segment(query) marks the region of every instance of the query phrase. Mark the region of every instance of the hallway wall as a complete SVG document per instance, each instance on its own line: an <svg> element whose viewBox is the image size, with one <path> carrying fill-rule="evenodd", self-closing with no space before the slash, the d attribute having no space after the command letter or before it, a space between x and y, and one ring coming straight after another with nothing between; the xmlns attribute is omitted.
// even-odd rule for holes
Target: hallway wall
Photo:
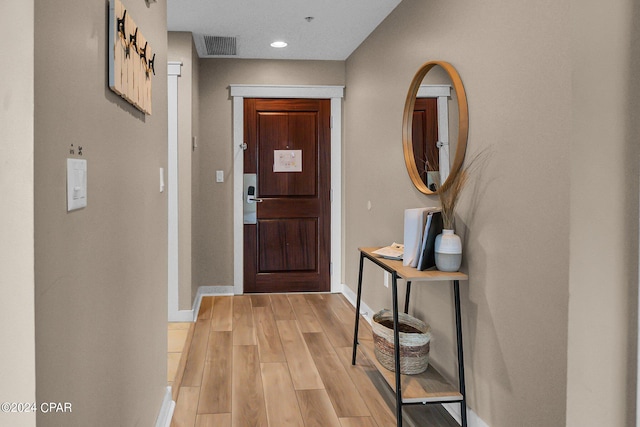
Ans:
<svg viewBox="0 0 640 427"><path fill-rule="evenodd" d="M33 51L34 1L16 0L3 0L0 9L0 52L10 60L0 68L0 185L0 198L2 205L0 212L0 310L2 318L0 364L0 402L34 402L36 397L35 358L34 280L34 225L33 216L34 204L33 185L34 121L33 117L34 69L34 56L23 53ZM0 425L20 427L33 427L36 423L35 414L0 412Z"/></svg>
<svg viewBox="0 0 640 427"><path fill-rule="evenodd" d="M416 192L405 171L401 145L402 107L413 73L427 60L439 59L451 62L459 70L468 96L470 121L468 159L483 151L486 155L463 195L455 224L464 239L463 269L469 272L470 280L461 287L469 404L490 427L525 426L635 426L636 401L638 262L638 129L640 10L632 0L599 1L521 2L486 1L478 3L405 0L347 60L347 92L345 117L346 223L346 282L353 290L357 282L357 246L384 245L402 238L402 210L408 208L438 204L438 200ZM446 285L413 291L415 312L433 326L432 360L455 378L451 293ZM382 275L373 269L364 269L368 284L363 297L374 310L389 306L389 291L382 286ZM369 151L368 161L363 163L361 152Z"/></svg>
<svg viewBox="0 0 640 427"><path fill-rule="evenodd" d="M640 100L640 5L634 0L618 0L606 2L572 0L572 39L571 52L573 75L571 162L571 240L568 360L567 401L567 427L614 426L638 426L636 421L638 270L638 210L640 150Z"/></svg>
<svg viewBox="0 0 640 427"><path fill-rule="evenodd" d="M421 195L413 186L405 169L401 137L402 114L408 86L422 62L438 59L451 62L460 73L468 97L470 124L467 159L485 153L462 196L455 227L464 238L463 270L469 272L469 282L461 284L467 386L470 407L491 427L534 426L564 427L566 411L567 338L569 287L569 245L571 105L570 19L568 1L525 2L404 0L347 60L347 96L345 100L345 116L346 284L353 290L357 286L358 246L386 245L403 239L403 209L439 205L438 197ZM433 327L432 360L454 380L457 376L455 360L455 329L450 285L415 286L412 291L414 313ZM373 267L365 269L366 286L363 297L374 311L390 306L390 290L382 285L383 274Z"/></svg>
<svg viewBox="0 0 640 427"><path fill-rule="evenodd" d="M107 88L107 1L62 0L55 2L36 2L35 8L35 296L37 401L70 402L74 411L70 414L38 414L38 426L150 426L154 424L166 390L167 302L167 196L159 191L159 168L167 166L167 52L166 3L125 2L126 7L156 54L156 73L153 77L153 115L145 115ZM66 208L66 161L67 157L87 159L88 203L87 208L67 213ZM72 143L76 154L70 154Z"/></svg>

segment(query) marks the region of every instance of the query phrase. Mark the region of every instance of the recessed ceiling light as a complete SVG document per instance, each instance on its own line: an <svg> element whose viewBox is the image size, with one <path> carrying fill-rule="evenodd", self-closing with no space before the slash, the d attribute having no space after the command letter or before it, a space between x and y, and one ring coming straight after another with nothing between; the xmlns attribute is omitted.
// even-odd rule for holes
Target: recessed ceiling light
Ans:
<svg viewBox="0 0 640 427"><path fill-rule="evenodd" d="M276 48L283 48L287 46L287 43L283 41L275 41L271 43L270 46Z"/></svg>

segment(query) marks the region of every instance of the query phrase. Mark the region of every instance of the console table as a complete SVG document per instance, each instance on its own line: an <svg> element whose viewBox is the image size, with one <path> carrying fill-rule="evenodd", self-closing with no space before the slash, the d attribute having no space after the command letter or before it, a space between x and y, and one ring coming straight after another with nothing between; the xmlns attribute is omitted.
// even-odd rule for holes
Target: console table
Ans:
<svg viewBox="0 0 640 427"><path fill-rule="evenodd" d="M465 385L459 283L460 280L468 280L468 275L458 272L443 272L436 270L419 271L415 268L404 266L401 260L391 260L383 258L373 253L378 247L359 248L360 256L353 347L352 365L356 364L358 341L359 318L361 298L364 259L367 259L391 274L392 278L392 303L395 357L395 372L389 371L380 364L374 354L373 345L368 343L361 346L369 358L375 365L390 386L396 393L396 410L397 426L402 427L402 406L408 404L425 404L455 402L459 402L461 406L461 415L462 427L467 427ZM408 313L411 287L412 282L424 283L428 282L449 281L453 284L456 328L459 384L455 387L449 383L430 365L424 373L416 375L400 375L399 341L398 322L398 302L397 283L399 277L406 282L406 292L404 308L404 312Z"/></svg>

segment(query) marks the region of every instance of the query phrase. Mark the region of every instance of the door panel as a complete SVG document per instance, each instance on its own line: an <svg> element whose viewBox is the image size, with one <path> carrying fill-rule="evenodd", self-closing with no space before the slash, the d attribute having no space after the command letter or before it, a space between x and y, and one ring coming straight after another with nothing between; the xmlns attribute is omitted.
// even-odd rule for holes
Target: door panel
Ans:
<svg viewBox="0 0 640 427"><path fill-rule="evenodd" d="M244 161L244 173L257 173L256 197L262 201L257 203L257 223L244 225L245 243L244 256L245 292L330 291L330 100L311 100L245 99L245 141L247 145ZM295 155L295 164L301 164L301 170L294 169L283 172L275 168L274 159L283 153L283 149L287 156Z"/></svg>
<svg viewBox="0 0 640 427"><path fill-rule="evenodd" d="M318 189L317 158L317 118L315 113L300 112L278 113L268 113L258 113L258 125L260 132L259 138L260 142L258 164L263 167L259 167L259 176L261 187L261 195L266 197L315 196ZM302 154L302 172L296 172L286 173L273 171L274 159L275 150L300 150Z"/></svg>
<svg viewBox="0 0 640 427"><path fill-rule="evenodd" d="M318 233L317 220L313 218L298 218L300 219L260 220L258 229L259 233L258 240L259 266L258 270L262 272L289 271L315 271L317 267L317 239Z"/></svg>

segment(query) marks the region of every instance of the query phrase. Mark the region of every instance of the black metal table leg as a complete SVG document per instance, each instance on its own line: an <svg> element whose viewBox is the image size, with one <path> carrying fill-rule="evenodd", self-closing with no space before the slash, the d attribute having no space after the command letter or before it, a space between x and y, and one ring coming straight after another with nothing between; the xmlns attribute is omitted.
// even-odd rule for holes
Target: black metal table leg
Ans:
<svg viewBox="0 0 640 427"><path fill-rule="evenodd" d="M398 274L394 271L392 275L393 320L394 338L394 346L395 372L396 394L396 407L397 427L402 427L402 398L401 381L400 358L400 351L398 317L398 306L397 283Z"/></svg>
<svg viewBox="0 0 640 427"><path fill-rule="evenodd" d="M459 281L454 279L454 292L457 339L458 357L459 385L460 392L462 396L461 405L461 415L462 427L467 427L466 400L465 380L464 371L463 341L462 330L460 300Z"/></svg>
<svg viewBox="0 0 640 427"><path fill-rule="evenodd" d="M361 299L363 269L364 255L361 251L360 255L359 270L358 284L356 304L355 319L354 333L353 350L352 361L352 365L356 364L357 347L358 343L359 322L359 318Z"/></svg>
<svg viewBox="0 0 640 427"><path fill-rule="evenodd" d="M411 288L411 281L407 281L406 286L405 304L404 309L404 313L407 314L408 314L409 305Z"/></svg>
<svg viewBox="0 0 640 427"><path fill-rule="evenodd" d="M406 289L404 310L408 315L411 289L411 280L406 276L400 276L395 263L382 260L367 253L367 249L360 249L360 258L354 329L352 364L356 364L361 302L362 294L363 270L364 258L368 259L392 275L392 304L394 343L394 357L396 401L396 413L397 427L402 427L403 423L402 415L403 397L400 359L398 292L398 279L403 278L406 282ZM461 427L468 427L467 414L467 406L465 382L461 309L459 280L455 280L451 277L454 287L454 297L456 332L458 364L459 390L462 399L454 401L461 403ZM410 275L414 280L423 281L430 281L438 279L427 274L423 275ZM466 281L467 275L456 275ZM443 403L441 402L431 401L427 403Z"/></svg>

